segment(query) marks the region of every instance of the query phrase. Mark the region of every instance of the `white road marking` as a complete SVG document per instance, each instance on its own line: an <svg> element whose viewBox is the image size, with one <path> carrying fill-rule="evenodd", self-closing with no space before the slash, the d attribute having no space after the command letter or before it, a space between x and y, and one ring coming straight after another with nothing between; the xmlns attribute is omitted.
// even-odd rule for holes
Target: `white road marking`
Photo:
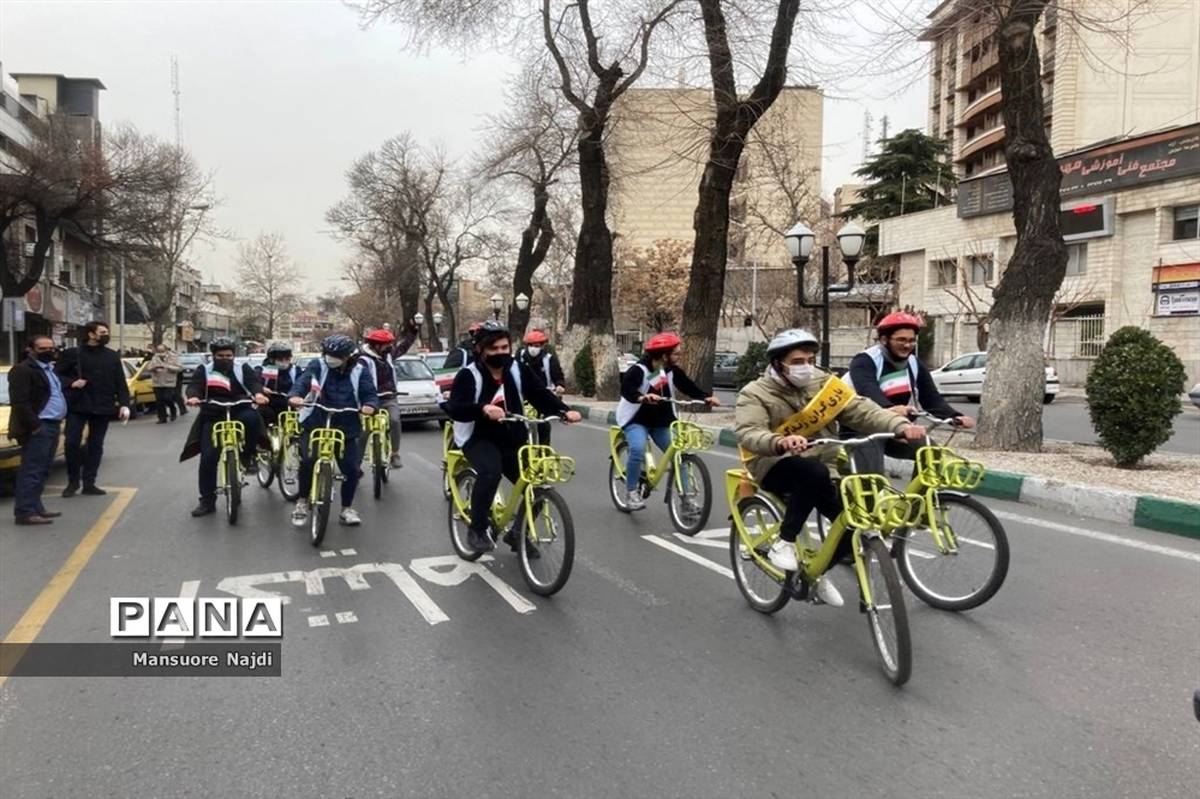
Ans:
<svg viewBox="0 0 1200 799"><path fill-rule="evenodd" d="M329 626L329 620L327 616L322 614L323 615L315 615L307 617L307 621L310 627L316 627Z"/></svg>
<svg viewBox="0 0 1200 799"><path fill-rule="evenodd" d="M357 551L352 548L348 548L340 550L340 554L344 556L352 556L357 555Z"/></svg>
<svg viewBox="0 0 1200 799"><path fill-rule="evenodd" d="M734 578L733 572L729 569L658 536L654 535L643 535L643 539L701 565L730 579Z"/></svg>
<svg viewBox="0 0 1200 799"><path fill-rule="evenodd" d="M356 614L351 611L346 612L339 612L335 613L335 617L338 623L353 623L358 621Z"/></svg>
<svg viewBox="0 0 1200 799"><path fill-rule="evenodd" d="M182 583L179 595L180 598L193 598L197 596L200 580L189 580ZM181 648L185 643L185 639L176 638L163 639L161 648L164 650L171 650Z"/></svg>
<svg viewBox="0 0 1200 799"><path fill-rule="evenodd" d="M957 540L963 542L987 549L994 550L995 546L992 544L960 536Z"/></svg>
<svg viewBox="0 0 1200 799"><path fill-rule="evenodd" d="M325 558L330 558L337 557L337 552L330 550L320 550L320 557Z"/></svg>
<svg viewBox="0 0 1200 799"><path fill-rule="evenodd" d="M728 550L728 534L726 531L725 541L718 541L706 538L694 537L687 536L675 531L674 537L685 543L693 545L713 548L721 550Z"/></svg>
<svg viewBox="0 0 1200 799"><path fill-rule="evenodd" d="M485 555L476 562L463 561L456 555L448 555L415 559L410 564L410 568L421 578L438 585L449 587L460 585L472 576L477 576L493 589L516 611L523 614L535 611L536 607L496 575L480 564L492 561L493 557Z"/></svg>
<svg viewBox="0 0 1200 799"><path fill-rule="evenodd" d="M993 514L1000 518L1080 536L1189 561L1200 562L1200 553L1193 552L1140 541L1112 534L1044 520L1039 518L994 509Z"/></svg>

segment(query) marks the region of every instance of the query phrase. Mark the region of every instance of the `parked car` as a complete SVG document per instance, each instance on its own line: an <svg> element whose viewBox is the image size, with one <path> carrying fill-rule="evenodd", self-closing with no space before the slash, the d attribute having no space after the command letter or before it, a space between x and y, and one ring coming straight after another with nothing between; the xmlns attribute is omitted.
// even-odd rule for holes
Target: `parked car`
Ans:
<svg viewBox="0 0 1200 799"><path fill-rule="evenodd" d="M438 403L441 397L441 389L437 382L433 371L421 356L401 356L394 361L397 380L397 392L403 396L396 397L403 421L428 420L446 418Z"/></svg>
<svg viewBox="0 0 1200 799"><path fill-rule="evenodd" d="M1200 407L1200 383L1198 383L1193 386L1189 392L1189 397L1194 406Z"/></svg>
<svg viewBox="0 0 1200 799"><path fill-rule="evenodd" d="M732 387L736 385L735 378L740 358L739 354L732 352L716 352L715 357L712 383L713 387Z"/></svg>
<svg viewBox="0 0 1200 799"><path fill-rule="evenodd" d="M305 369L310 365L312 361L321 357L320 353L299 353L294 355L293 360L294 365L302 372Z"/></svg>
<svg viewBox="0 0 1200 799"><path fill-rule="evenodd" d="M128 390L136 413L146 413L153 410L156 402L151 375L145 368L149 361L138 358L121 358L122 364L127 381Z"/></svg>
<svg viewBox="0 0 1200 799"><path fill-rule="evenodd" d="M617 357L619 374L623 374L631 366L638 361L638 356L632 353L625 353Z"/></svg>
<svg viewBox="0 0 1200 799"><path fill-rule="evenodd" d="M438 352L423 353L418 356L432 372L439 391L449 391L455 377L459 369L455 367L445 368L444 364L450 353L442 351Z"/></svg>
<svg viewBox="0 0 1200 799"><path fill-rule="evenodd" d="M203 352L188 352L179 354L180 365L184 368L181 373L183 381L185 385L190 381L197 367L201 365L206 365L211 359L210 354Z"/></svg>
<svg viewBox="0 0 1200 799"><path fill-rule="evenodd" d="M8 494L12 491L17 469L20 463L21 453L20 445L8 436L11 402L9 394L8 373L11 367L3 364L0 368L0 493ZM56 460L63 456L63 439L60 435Z"/></svg>
<svg viewBox="0 0 1200 799"><path fill-rule="evenodd" d="M987 352L975 352L966 354L954 359L940 368L931 371L931 375L940 393L946 396L962 396L972 402L978 402L982 393L986 370ZM1055 369L1046 365L1043 402L1049 404L1060 391L1060 380Z"/></svg>

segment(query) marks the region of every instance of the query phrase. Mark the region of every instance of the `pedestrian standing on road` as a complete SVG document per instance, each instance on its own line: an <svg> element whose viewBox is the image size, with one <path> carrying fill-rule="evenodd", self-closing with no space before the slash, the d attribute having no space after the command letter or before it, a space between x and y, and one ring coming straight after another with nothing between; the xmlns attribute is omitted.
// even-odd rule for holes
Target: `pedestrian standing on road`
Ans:
<svg viewBox="0 0 1200 799"><path fill-rule="evenodd" d="M176 421L176 404L175 393L178 376L182 371L182 366L176 354L160 343L146 368L150 372L156 400L156 410L159 424L165 424L168 420L168 411L170 421Z"/></svg>
<svg viewBox="0 0 1200 799"><path fill-rule="evenodd" d="M9 371L8 379L11 408L8 435L21 445L21 458L15 482L15 522L19 525L40 525L49 524L62 513L47 510L42 502L42 494L57 448L62 422L67 414L67 406L61 382L54 370L56 348L52 339L46 336L35 336L31 342L28 356Z"/></svg>
<svg viewBox="0 0 1200 799"><path fill-rule="evenodd" d="M560 362L555 353L546 349L549 342L545 330L533 329L526 334L523 341L525 345L518 355L517 360L524 366L549 389L560 397L566 393L565 378ZM551 442L551 426L549 422L543 422L538 425L539 442L548 446Z"/></svg>
<svg viewBox="0 0 1200 799"><path fill-rule="evenodd" d="M188 411L187 409L185 392L183 383L184 379L182 368L175 376L176 380L173 400L178 412L179 416L187 415Z"/></svg>
<svg viewBox="0 0 1200 799"><path fill-rule="evenodd" d="M69 483L62 493L62 497L71 497L80 492L86 495L103 495L107 493L96 486L108 426L114 417L126 421L130 415L130 396L123 367L117 353L107 347L110 340L108 324L101 321L91 321L84 326L84 346L66 349L54 369L64 385L68 411L65 428L65 446ZM85 426L87 430L87 442L82 441Z"/></svg>
<svg viewBox="0 0 1200 799"><path fill-rule="evenodd" d="M847 377L855 392L897 415L909 419L921 409L941 419L956 419L963 428L971 429L975 420L960 413L948 404L938 390L928 370L915 355L918 336L923 323L920 317L904 312L894 312L883 317L877 325L878 343L856 355L851 361ZM915 460L915 446L905 441L871 443L857 448L853 454L858 471L865 473L884 473L884 454L906 460ZM844 425L842 434L846 438L857 438L858 432Z"/></svg>

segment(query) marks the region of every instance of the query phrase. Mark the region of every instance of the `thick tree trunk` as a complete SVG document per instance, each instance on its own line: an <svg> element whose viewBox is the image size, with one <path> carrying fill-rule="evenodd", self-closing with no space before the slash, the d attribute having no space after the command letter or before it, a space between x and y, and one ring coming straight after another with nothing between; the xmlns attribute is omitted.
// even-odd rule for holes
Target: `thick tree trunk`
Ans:
<svg viewBox="0 0 1200 799"><path fill-rule="evenodd" d="M424 312L426 331L418 335L427 342L438 342L434 349L440 349L440 343L437 338L437 330L433 318L434 310L433 301L436 291L430 290L425 293L424 300Z"/></svg>
<svg viewBox="0 0 1200 799"><path fill-rule="evenodd" d="M1041 69L1034 28L1047 0L1016 0L997 30L1008 172L1013 186L1013 215L1018 239L1012 256L993 295L987 387L983 395L976 446L1015 451L1039 451L1042 440L1042 397L1044 389L1043 332L1053 305L1053 299L1065 276L1067 252L1062 239L1059 216L1061 173L1045 132Z"/></svg>
<svg viewBox="0 0 1200 799"><path fill-rule="evenodd" d="M610 176L603 145L604 124L600 113L589 115L591 120L579 142L579 166L583 215L576 249L570 313L573 326L586 326L595 334L613 333L612 290L613 267L612 238L606 219Z"/></svg>
<svg viewBox="0 0 1200 799"><path fill-rule="evenodd" d="M447 341L452 343L458 340L457 328L456 309L451 300L448 289L445 288L439 283L437 287L437 294L443 309L443 322L446 326L446 337Z"/></svg>
<svg viewBox="0 0 1200 799"><path fill-rule="evenodd" d="M534 204L529 223L523 233L512 284L514 301L509 308L509 326L515 340L523 336L532 313L532 301L534 294L532 277L544 261L555 234L547 209L549 197L546 185L539 185L534 188ZM530 298L530 304L524 311L517 307L515 299L521 293Z"/></svg>

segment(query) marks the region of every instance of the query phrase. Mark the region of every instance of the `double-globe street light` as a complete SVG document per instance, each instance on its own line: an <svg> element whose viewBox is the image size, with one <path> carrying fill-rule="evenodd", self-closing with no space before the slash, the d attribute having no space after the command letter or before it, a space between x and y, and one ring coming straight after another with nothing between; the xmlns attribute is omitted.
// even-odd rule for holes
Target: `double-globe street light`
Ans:
<svg viewBox="0 0 1200 799"><path fill-rule="evenodd" d="M504 299L498 292L489 297L495 320L499 321L504 302ZM517 309L523 312L527 310L530 302L530 298L522 292L517 295L514 301Z"/></svg>
<svg viewBox="0 0 1200 799"><path fill-rule="evenodd" d="M810 302L806 300L805 281L805 267L810 259L815 242L815 233L802 222L798 222L784 235L785 243L797 272L797 301L799 307L820 309L822 313L821 332L821 367L828 370L830 359L830 293L847 293L853 290L855 283L855 265L861 256L866 232L856 223L850 222L837 232L838 246L847 269L847 283L830 285L830 246L822 245L821 300Z"/></svg>

